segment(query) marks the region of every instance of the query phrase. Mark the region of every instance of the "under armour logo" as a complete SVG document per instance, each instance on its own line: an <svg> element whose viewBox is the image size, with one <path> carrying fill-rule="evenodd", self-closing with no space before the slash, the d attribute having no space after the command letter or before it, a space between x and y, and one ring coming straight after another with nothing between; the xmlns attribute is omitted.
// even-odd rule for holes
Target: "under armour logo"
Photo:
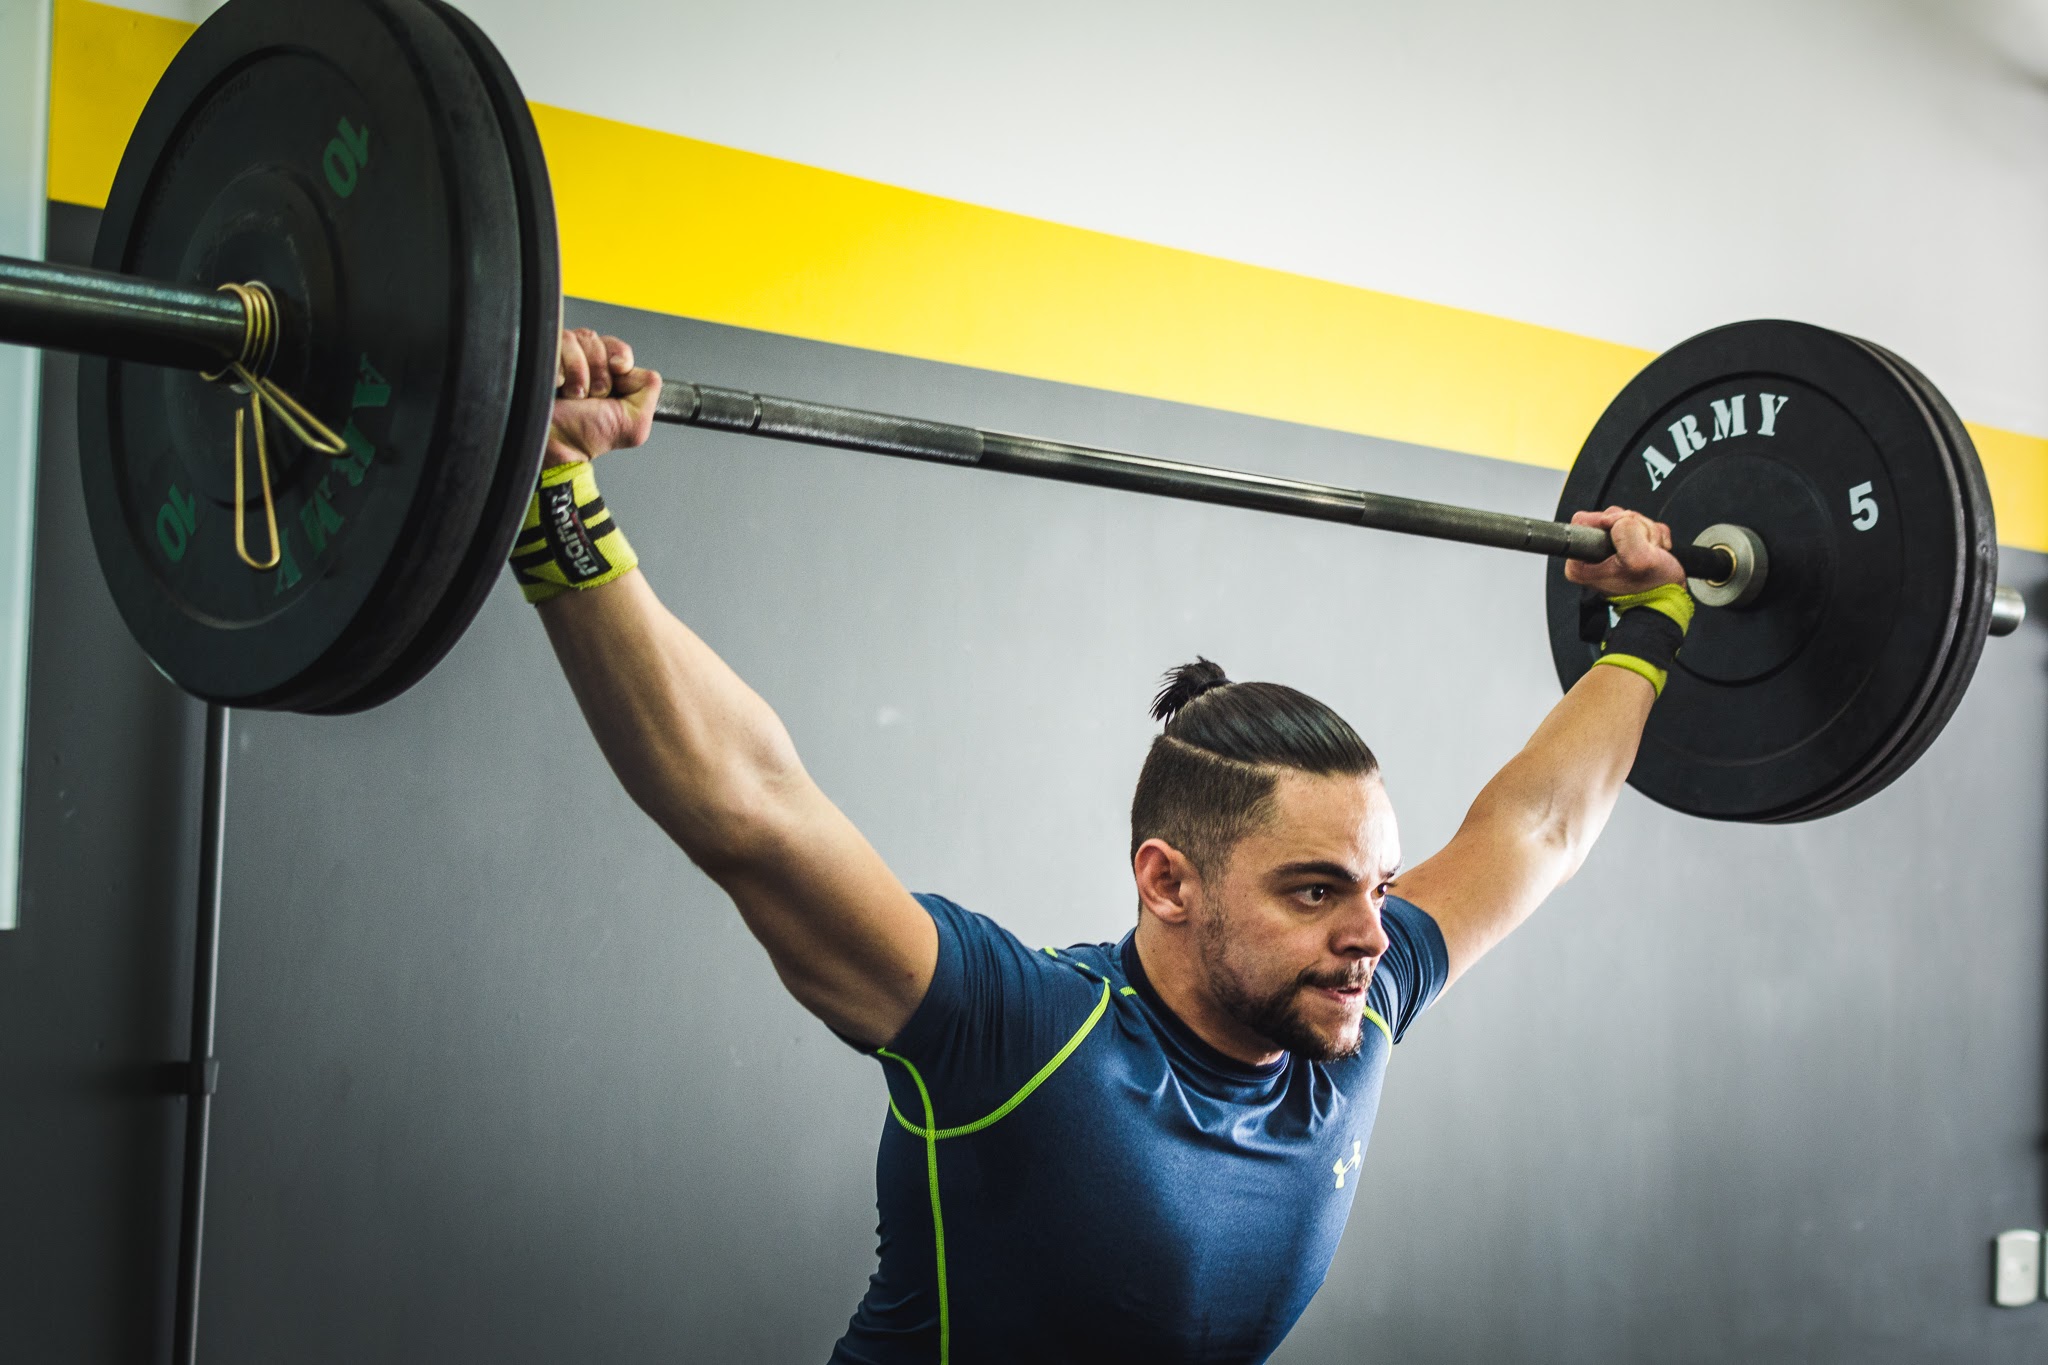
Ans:
<svg viewBox="0 0 2048 1365"><path fill-rule="evenodd" d="M1335 1175L1334 1188L1340 1189L1344 1187L1347 1174L1351 1171L1358 1169L1362 1162L1361 1143L1355 1139L1352 1146L1352 1153L1349 1159L1340 1159L1334 1163L1332 1168Z"/></svg>

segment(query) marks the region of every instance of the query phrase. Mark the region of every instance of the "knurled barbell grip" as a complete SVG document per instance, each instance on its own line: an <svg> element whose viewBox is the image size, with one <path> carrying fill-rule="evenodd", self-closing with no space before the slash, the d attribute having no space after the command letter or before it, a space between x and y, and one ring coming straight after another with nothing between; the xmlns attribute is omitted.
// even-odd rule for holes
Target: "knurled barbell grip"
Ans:
<svg viewBox="0 0 2048 1365"><path fill-rule="evenodd" d="M1075 445L1036 438L683 382L669 382L657 402L656 420L906 458L941 462L1368 527L1421 536L1589 561L1603 560L1614 552L1609 536L1599 529ZM1687 545L1675 551L1689 576L1721 579L1734 567L1724 550Z"/></svg>
<svg viewBox="0 0 2048 1365"><path fill-rule="evenodd" d="M983 453L982 433L972 428L756 394L712 386L669 381L657 401L656 420L764 436L795 442L950 463L979 464Z"/></svg>

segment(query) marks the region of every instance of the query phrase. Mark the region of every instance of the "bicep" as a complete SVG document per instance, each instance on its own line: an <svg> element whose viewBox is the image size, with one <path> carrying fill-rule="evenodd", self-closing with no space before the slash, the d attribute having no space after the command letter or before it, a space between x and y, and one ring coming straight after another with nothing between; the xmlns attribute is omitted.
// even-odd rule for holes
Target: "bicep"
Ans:
<svg viewBox="0 0 2048 1365"><path fill-rule="evenodd" d="M1552 842L1511 821L1473 813L1443 850L1395 880L1392 892L1431 914L1443 935L1449 962L1448 985L1533 912L1560 880L1567 853Z"/></svg>
<svg viewBox="0 0 2048 1365"><path fill-rule="evenodd" d="M765 948L782 981L800 1003L843 1036L871 1047L886 1044L905 1026L931 985L938 954L938 935L931 918L848 819L807 777L770 812L760 816L758 842L743 856L707 870L732 899L749 929Z"/></svg>
<svg viewBox="0 0 2048 1365"><path fill-rule="evenodd" d="M540 609L573 688L609 762L633 797L730 896L797 1000L843 1034L863 1041L886 1042L909 1017L931 981L938 948L932 922L851 823L810 780L773 710L661 603L637 570L601 590L565 594Z"/></svg>
<svg viewBox="0 0 2048 1365"><path fill-rule="evenodd" d="M1453 980L1528 916L1554 890L1573 875L1606 822L1631 765L1655 692L1643 678L1619 668L1592 668L1551 711L1527 745L1483 789L1454 838L1441 852L1396 881L1394 890L1436 916L1450 950Z"/></svg>

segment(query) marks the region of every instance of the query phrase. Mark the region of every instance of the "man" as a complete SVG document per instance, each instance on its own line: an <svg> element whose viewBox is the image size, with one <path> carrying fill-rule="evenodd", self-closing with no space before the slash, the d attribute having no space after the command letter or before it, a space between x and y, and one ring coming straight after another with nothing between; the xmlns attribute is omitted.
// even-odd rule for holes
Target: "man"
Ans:
<svg viewBox="0 0 2048 1365"><path fill-rule="evenodd" d="M881 1060L891 1101L878 1159L879 1264L834 1362L1260 1361L1276 1347L1321 1282L1348 1214L1391 1046L1424 1008L1578 868L1611 811L1692 610L1666 528L1616 508L1577 519L1612 530L1617 556L1567 572L1615 604L1606 653L1481 793L1448 847L1403 873L1393 812L1370 749L1323 704L1278 684L1232 684L1207 660L1174 671L1154 707L1165 726L1146 759L1133 805L1132 854L1139 923L1121 942L1034 951L988 921L937 896L912 896L805 772L775 714L657 600L594 485L591 459L647 440L660 381L617 339L565 333L560 393L541 488L512 559L600 745L628 792L730 896L793 996L844 1039Z"/></svg>

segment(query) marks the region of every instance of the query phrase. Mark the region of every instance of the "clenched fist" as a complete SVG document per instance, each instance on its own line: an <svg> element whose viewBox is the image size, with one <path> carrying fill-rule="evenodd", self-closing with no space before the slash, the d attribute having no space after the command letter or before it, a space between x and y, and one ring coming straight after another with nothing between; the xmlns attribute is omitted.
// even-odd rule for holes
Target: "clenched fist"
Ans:
<svg viewBox="0 0 2048 1365"><path fill-rule="evenodd" d="M623 341L585 329L563 330L558 359L558 386L545 460L548 466L588 461L612 450L639 446L649 438L662 379L654 370L635 368L632 348Z"/></svg>
<svg viewBox="0 0 2048 1365"><path fill-rule="evenodd" d="M1607 559L1591 563L1568 559L1565 565L1566 579L1611 597L1645 591L1664 584L1683 584L1686 580L1685 572L1672 552L1672 537L1668 526L1621 507L1609 507L1603 511L1574 513L1571 523L1606 530L1614 542L1615 553Z"/></svg>

